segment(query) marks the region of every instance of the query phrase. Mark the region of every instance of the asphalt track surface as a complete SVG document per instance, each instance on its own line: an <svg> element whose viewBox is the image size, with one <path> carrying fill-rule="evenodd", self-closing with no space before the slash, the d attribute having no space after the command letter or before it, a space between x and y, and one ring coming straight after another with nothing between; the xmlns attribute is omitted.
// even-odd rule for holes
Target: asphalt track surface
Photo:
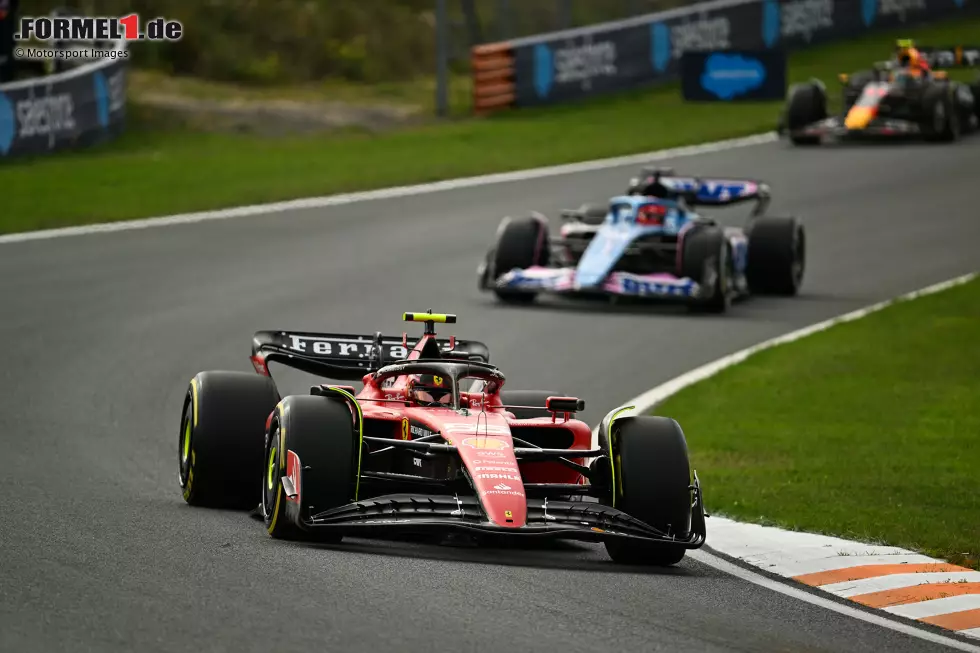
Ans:
<svg viewBox="0 0 980 653"><path fill-rule="evenodd" d="M809 256L804 292L796 299L757 299L738 305L726 316L694 316L675 308L549 301L531 308L506 308L476 291L475 268L502 215L537 209L547 212L620 193L633 167L278 215L0 246L0 333L5 349L0 372L0 435L3 439L3 522L0 538L0 651L504 651L939 651L945 648L795 600L687 559L675 569L657 571L614 567L600 547L571 545L555 548L477 550L425 544L357 541L340 547L313 547L273 542L258 523L241 514L188 508L176 485L176 436L183 393L192 374L202 369L251 369L247 358L251 333L268 328L401 333L400 312L432 308L460 315L454 334L487 341L513 387L552 389L585 397L590 425L609 409L668 378L757 341L977 268L980 222L975 203L980 142L964 142L951 147L905 146L794 151L778 143L675 160L681 173L754 176L772 183L775 212L797 213L807 221ZM283 373L285 392L306 392L308 378ZM701 469L710 508L710 469Z"/></svg>

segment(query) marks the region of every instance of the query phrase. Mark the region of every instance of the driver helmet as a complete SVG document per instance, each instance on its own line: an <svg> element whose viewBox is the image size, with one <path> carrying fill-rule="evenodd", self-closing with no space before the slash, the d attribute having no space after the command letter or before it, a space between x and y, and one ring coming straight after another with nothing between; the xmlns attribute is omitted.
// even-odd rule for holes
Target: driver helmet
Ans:
<svg viewBox="0 0 980 653"><path fill-rule="evenodd" d="M896 48L896 57L900 66L911 69L916 70L920 69L923 64L922 56L914 46L914 42L910 39L902 39L897 41Z"/></svg>
<svg viewBox="0 0 980 653"><path fill-rule="evenodd" d="M452 402L452 391L447 379L441 375L416 375L412 380L409 389L410 397L421 406L449 406Z"/></svg>

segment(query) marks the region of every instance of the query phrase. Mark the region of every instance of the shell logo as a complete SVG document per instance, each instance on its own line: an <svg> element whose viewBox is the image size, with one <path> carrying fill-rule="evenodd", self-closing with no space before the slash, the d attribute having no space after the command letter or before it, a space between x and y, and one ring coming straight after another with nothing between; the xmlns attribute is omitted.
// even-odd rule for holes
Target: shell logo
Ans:
<svg viewBox="0 0 980 653"><path fill-rule="evenodd" d="M467 438L463 440L463 445L472 447L477 449L498 450L509 449L509 444L502 440L492 439L480 437L481 438Z"/></svg>

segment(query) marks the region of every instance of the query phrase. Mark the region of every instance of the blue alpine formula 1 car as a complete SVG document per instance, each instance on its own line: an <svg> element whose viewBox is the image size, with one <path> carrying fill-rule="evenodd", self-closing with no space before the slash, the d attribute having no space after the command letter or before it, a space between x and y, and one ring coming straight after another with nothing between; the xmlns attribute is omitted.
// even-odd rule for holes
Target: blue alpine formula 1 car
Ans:
<svg viewBox="0 0 980 653"><path fill-rule="evenodd" d="M805 260L805 239L803 225L797 218L764 216L770 202L769 186L757 181L674 176L672 169L645 169L632 181L626 195L613 197L607 205L586 205L576 210L564 210L559 238L550 237L548 218L536 212L522 219L503 218L495 241L478 270L480 288L509 303L531 303L539 293L623 296L679 300L696 310L723 313L733 300L753 294L795 295L801 285ZM727 227L692 210L692 206L728 206L751 201L756 202L744 227Z"/></svg>

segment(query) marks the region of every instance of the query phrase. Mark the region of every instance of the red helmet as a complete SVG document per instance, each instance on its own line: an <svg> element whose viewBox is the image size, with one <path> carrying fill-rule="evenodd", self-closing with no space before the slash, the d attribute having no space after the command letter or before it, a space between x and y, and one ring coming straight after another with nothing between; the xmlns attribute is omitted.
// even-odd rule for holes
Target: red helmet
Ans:
<svg viewBox="0 0 980 653"><path fill-rule="evenodd" d="M418 375L413 377L409 385L409 396L417 403L423 406L450 406L452 402L452 391L447 379L438 375Z"/></svg>

